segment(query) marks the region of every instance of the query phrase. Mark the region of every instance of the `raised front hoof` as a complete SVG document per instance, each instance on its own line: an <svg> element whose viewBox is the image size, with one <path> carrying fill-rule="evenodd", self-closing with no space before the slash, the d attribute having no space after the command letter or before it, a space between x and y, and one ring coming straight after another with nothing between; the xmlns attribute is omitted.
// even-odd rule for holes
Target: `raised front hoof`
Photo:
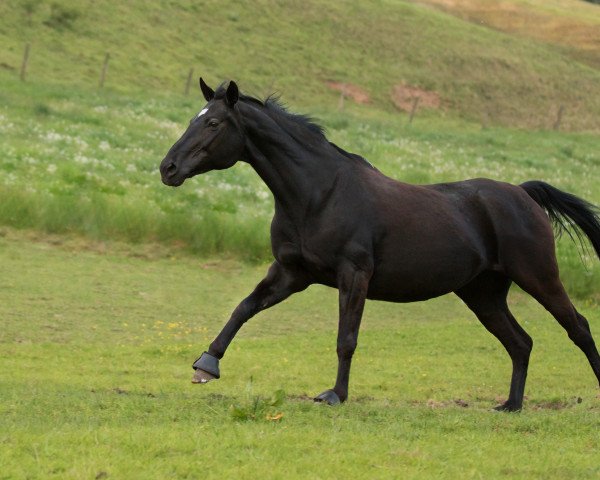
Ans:
<svg viewBox="0 0 600 480"><path fill-rule="evenodd" d="M495 411L502 412L520 412L522 409L522 405L517 405L508 401L495 407L494 408Z"/></svg>
<svg viewBox="0 0 600 480"><path fill-rule="evenodd" d="M194 368L195 372L191 383L198 384L204 384L214 379L220 378L219 359L211 355L208 352L204 352L194 363L192 367Z"/></svg>
<svg viewBox="0 0 600 480"><path fill-rule="evenodd" d="M207 383L212 380L217 379L218 377L202 370L200 369L196 369L192 379L192 383L195 384L203 384Z"/></svg>
<svg viewBox="0 0 600 480"><path fill-rule="evenodd" d="M337 394L331 389L320 394L314 398L314 401L320 403L324 403L331 406L338 405L342 402L341 401Z"/></svg>

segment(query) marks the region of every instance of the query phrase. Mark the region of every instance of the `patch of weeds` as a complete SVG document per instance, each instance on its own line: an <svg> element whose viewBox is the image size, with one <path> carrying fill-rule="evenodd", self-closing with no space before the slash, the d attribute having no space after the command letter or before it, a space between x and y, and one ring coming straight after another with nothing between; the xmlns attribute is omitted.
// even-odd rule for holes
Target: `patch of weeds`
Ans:
<svg viewBox="0 0 600 480"><path fill-rule="evenodd" d="M246 391L246 397L243 402L233 404L230 408L230 414L232 418L237 421L279 421L283 418L283 414L279 409L284 402L286 397L285 393L282 389L276 390L270 398L264 398L260 396L252 395L252 377L248 383Z"/></svg>
<svg viewBox="0 0 600 480"><path fill-rule="evenodd" d="M328 118L327 125L328 127L333 130L343 130L348 128L350 123L348 119L344 117L340 116L336 116L329 119Z"/></svg>
<svg viewBox="0 0 600 480"><path fill-rule="evenodd" d="M574 157L574 149L572 145L564 145L559 148L560 153L566 158L570 158Z"/></svg>
<svg viewBox="0 0 600 480"><path fill-rule="evenodd" d="M41 103L39 103L34 106L34 113L38 116L47 116L51 115L52 111L48 105Z"/></svg>
<svg viewBox="0 0 600 480"><path fill-rule="evenodd" d="M81 13L77 9L63 5L59 3L52 3L50 9L50 17L43 23L47 26L56 30L71 30L76 20L80 17Z"/></svg>
<svg viewBox="0 0 600 480"><path fill-rule="evenodd" d="M42 2L40 2L37 0L25 0L20 4L27 18L28 25L31 26L32 22L32 17Z"/></svg>

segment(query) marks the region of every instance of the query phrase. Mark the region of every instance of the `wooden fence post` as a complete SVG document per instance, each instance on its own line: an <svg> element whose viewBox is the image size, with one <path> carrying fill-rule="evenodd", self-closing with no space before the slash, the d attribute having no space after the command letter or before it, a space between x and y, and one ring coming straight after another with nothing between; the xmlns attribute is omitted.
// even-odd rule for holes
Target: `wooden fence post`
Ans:
<svg viewBox="0 0 600 480"><path fill-rule="evenodd" d="M25 47L20 73L20 77L21 81L25 81L26 74L29 58L30 49L30 45L28 42Z"/></svg>
<svg viewBox="0 0 600 480"><path fill-rule="evenodd" d="M553 130L559 130L562 119L562 118L564 111L564 106L562 105L561 104L558 110L556 119L553 126Z"/></svg>
<svg viewBox="0 0 600 480"><path fill-rule="evenodd" d="M410 113L408 124L409 125L412 123L418 104L420 100L420 98L421 97L417 96L413 98L413 102Z"/></svg>
<svg viewBox="0 0 600 480"><path fill-rule="evenodd" d="M191 84L193 76L194 69L192 68L190 68L186 84L185 91L185 96L188 96L189 94Z"/></svg>
<svg viewBox="0 0 600 480"><path fill-rule="evenodd" d="M104 62L101 73L99 85L99 88L103 88L108 68L108 64L110 59L110 53L107 52L105 57Z"/></svg>

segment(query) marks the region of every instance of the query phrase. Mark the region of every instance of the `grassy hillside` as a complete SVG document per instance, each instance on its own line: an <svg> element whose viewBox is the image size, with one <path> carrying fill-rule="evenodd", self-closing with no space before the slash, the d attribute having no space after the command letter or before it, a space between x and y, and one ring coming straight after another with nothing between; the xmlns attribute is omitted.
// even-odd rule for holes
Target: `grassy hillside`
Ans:
<svg viewBox="0 0 600 480"><path fill-rule="evenodd" d="M570 54L576 58L596 68L600 68L600 6L581 0L529 0L495 1L483 2L479 0L415 0L418 2L434 6L443 11L484 26L520 36L567 47Z"/></svg>
<svg viewBox="0 0 600 480"><path fill-rule="evenodd" d="M107 92L93 93L75 88L52 87L6 80L0 96L0 143L4 146L0 167L0 224L57 233L75 233L102 240L118 238L132 242L161 242L204 254L225 253L263 261L271 256L268 238L273 207L270 193L249 166L240 163L231 169L197 177L177 189L166 188L160 181L158 164L172 143L177 139L190 115L203 102L178 96L153 98ZM327 129L330 139L352 151L360 152L386 174L413 183L431 183L483 176L518 183L531 179L541 179L600 204L600 137L590 134L533 132L499 129L482 130L477 125L419 116L409 128L404 117L380 112L376 117L367 107L357 107L342 113L322 111L319 115ZM566 239L560 244L562 273L572 291L583 295L600 294L600 263L590 256L585 257L589 270L585 271L575 247Z"/></svg>
<svg viewBox="0 0 600 480"><path fill-rule="evenodd" d="M349 82L366 90L375 109L393 111L390 96L395 85L407 84L439 93L445 109L469 119L513 126L551 127L560 104L566 107L562 128L593 130L600 129L600 71L580 62L563 48L500 33L408 1L353 2L314 0L299 3L270 0L255 2L212 1L145 1L117 2L113 0L38 2L26 0L5 0L0 5L0 70L17 75L25 43L32 43L29 79L92 88L96 87L105 53L111 52L107 86L127 91L182 92L190 66L213 82L233 77L260 94L275 89L285 93L287 99L305 105L335 107L339 95L326 86L327 81Z"/></svg>

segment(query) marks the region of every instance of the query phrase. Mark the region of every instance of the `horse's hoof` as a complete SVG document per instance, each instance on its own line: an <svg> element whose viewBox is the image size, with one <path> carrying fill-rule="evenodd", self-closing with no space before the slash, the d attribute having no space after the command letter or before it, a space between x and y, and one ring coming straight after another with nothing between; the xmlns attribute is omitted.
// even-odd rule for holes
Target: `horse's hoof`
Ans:
<svg viewBox="0 0 600 480"><path fill-rule="evenodd" d="M341 401L337 394L332 390L327 390L314 398L314 402L325 403L331 406L337 405L341 403Z"/></svg>
<svg viewBox="0 0 600 480"><path fill-rule="evenodd" d="M196 369L192 379L192 383L197 384L203 384L207 383L212 380L218 378L210 373L204 371L200 369Z"/></svg>
<svg viewBox="0 0 600 480"><path fill-rule="evenodd" d="M205 352L194 362L193 367L195 371L192 381L192 383L199 384L197 383L203 384L215 379L220 378L219 359L211 355L207 352Z"/></svg>
<svg viewBox="0 0 600 480"><path fill-rule="evenodd" d="M516 405L512 403L508 402L499 405L495 407L494 408L495 411L502 412L518 412L522 410L522 406L520 405Z"/></svg>

